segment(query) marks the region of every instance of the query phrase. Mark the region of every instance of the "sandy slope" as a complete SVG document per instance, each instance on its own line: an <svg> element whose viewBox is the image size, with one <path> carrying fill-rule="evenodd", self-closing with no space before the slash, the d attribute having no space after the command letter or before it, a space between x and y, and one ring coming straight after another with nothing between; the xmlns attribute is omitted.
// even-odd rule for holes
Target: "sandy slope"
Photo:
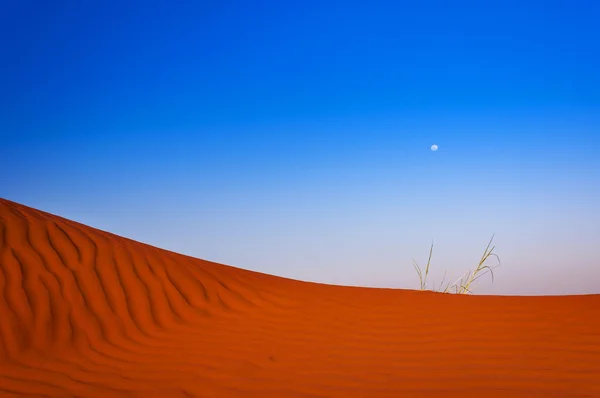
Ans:
<svg viewBox="0 0 600 398"><path fill-rule="evenodd" d="M242 397L570 397L600 397L600 295L543 297L462 296L400 290L345 287L299 282L191 258L132 241L0 198L0 396L103 397L119 396Z"/></svg>

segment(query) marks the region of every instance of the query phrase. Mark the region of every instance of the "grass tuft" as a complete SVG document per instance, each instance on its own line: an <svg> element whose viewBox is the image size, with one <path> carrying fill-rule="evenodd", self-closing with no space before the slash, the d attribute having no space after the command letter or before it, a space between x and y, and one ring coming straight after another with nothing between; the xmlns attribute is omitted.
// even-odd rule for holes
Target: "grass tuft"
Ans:
<svg viewBox="0 0 600 398"><path fill-rule="evenodd" d="M492 283L494 279L493 269L500 265L500 260L497 254L494 253L495 246L490 248L494 237L493 234L476 268L474 271L469 271L463 275L453 283L448 282L444 287L444 283L446 276L446 272L436 291L435 284L432 290L437 292L450 293L453 289L455 294L467 294L472 293L471 288L474 282L486 273L490 273L492 277ZM413 258L413 265L418 275L420 283L420 290L426 290L427 278L429 273L434 245L432 243L430 250L428 259L424 274L415 260ZM492 256L496 258L498 262L498 264L491 266L485 264Z"/></svg>

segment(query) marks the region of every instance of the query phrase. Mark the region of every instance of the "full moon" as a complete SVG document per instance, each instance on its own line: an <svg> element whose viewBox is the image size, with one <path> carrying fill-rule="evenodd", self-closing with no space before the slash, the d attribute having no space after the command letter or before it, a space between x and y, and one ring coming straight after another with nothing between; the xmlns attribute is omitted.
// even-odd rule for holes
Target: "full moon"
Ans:
<svg viewBox="0 0 600 398"><path fill-rule="evenodd" d="M438 150L438 146L434 144L434 145L431 146L431 151L436 151Z"/></svg>

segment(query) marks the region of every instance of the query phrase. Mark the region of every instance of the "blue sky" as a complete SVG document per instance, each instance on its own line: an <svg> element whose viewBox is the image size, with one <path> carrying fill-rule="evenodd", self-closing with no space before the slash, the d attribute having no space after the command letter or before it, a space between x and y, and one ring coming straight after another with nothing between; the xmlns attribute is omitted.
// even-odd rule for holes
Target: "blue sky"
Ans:
<svg viewBox="0 0 600 398"><path fill-rule="evenodd" d="M559 1L279 2L195 2L184 5L163 1L125 2L75 1L49 2L0 0L1 65L0 84L0 196L156 246L210 260L292 278L337 284L413 288L418 285L410 257L423 263L434 239L434 277L459 276L476 263L493 232L501 262L494 284L482 279L477 291L484 294L555 294L600 292L600 74L600 5L593 1Z"/></svg>

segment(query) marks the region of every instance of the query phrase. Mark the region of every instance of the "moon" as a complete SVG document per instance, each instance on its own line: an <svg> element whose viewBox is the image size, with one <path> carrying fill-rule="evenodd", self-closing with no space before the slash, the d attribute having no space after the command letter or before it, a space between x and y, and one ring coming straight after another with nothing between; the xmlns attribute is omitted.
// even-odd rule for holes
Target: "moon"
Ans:
<svg viewBox="0 0 600 398"><path fill-rule="evenodd" d="M431 146L431 151L436 151L438 150L438 146L434 144L434 145Z"/></svg>

